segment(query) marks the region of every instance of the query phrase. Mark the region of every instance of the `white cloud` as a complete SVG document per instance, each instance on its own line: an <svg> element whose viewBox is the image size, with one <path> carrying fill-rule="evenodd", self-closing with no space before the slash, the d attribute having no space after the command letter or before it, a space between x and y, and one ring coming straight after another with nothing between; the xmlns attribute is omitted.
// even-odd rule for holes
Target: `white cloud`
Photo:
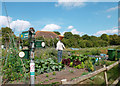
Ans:
<svg viewBox="0 0 120 86"><path fill-rule="evenodd" d="M68 26L68 29L73 29L75 27L73 26Z"/></svg>
<svg viewBox="0 0 120 86"><path fill-rule="evenodd" d="M73 29L71 30L72 34L79 34L80 32L75 29Z"/></svg>
<svg viewBox="0 0 120 86"><path fill-rule="evenodd" d="M97 35L108 34L113 34L118 33L118 27L113 27L113 28L109 30L105 30L99 31L93 35Z"/></svg>
<svg viewBox="0 0 120 86"><path fill-rule="evenodd" d="M111 15L108 15L107 18L111 18Z"/></svg>
<svg viewBox="0 0 120 86"><path fill-rule="evenodd" d="M9 27L9 25L10 23L10 27L11 29L15 29L15 31L22 31L29 27L30 27L30 22L22 20L19 20L19 19L15 21L14 20L13 22L11 17L1 16L0 17L0 26L3 27L1 26ZM9 24L8 23L9 20Z"/></svg>
<svg viewBox="0 0 120 86"><path fill-rule="evenodd" d="M118 6L114 7L113 7L106 10L108 12L110 12L118 9Z"/></svg>
<svg viewBox="0 0 120 86"><path fill-rule="evenodd" d="M52 31L57 30L62 28L58 25L54 24L49 24L45 26L41 31Z"/></svg>
<svg viewBox="0 0 120 86"><path fill-rule="evenodd" d="M54 5L57 6L55 7L62 6L66 8L81 7L85 6L85 3L84 2L88 0L58 0L58 3Z"/></svg>
<svg viewBox="0 0 120 86"><path fill-rule="evenodd" d="M64 35L65 32L69 32L67 31L65 31L60 34L63 35Z"/></svg>
<svg viewBox="0 0 120 86"><path fill-rule="evenodd" d="M13 20L12 19L11 17L1 16L0 17L0 26L2 27L3 26L7 26L8 27L9 26L8 21L9 23Z"/></svg>
<svg viewBox="0 0 120 86"><path fill-rule="evenodd" d="M30 27L31 23L30 25L30 22L22 20L21 20L17 19L19 20L13 21L11 22L10 26L13 30L15 27L15 30L20 31L22 31L29 27Z"/></svg>

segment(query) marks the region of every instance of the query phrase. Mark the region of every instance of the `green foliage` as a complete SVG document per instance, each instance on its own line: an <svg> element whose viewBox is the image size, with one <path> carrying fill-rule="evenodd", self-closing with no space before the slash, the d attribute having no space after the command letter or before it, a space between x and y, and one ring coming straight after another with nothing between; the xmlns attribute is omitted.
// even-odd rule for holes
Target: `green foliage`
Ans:
<svg viewBox="0 0 120 86"><path fill-rule="evenodd" d="M85 66L83 62L81 64L81 68L84 68Z"/></svg>
<svg viewBox="0 0 120 86"><path fill-rule="evenodd" d="M86 60L88 61L85 61L85 67L88 68L89 71L94 71L94 67L91 61L90 60Z"/></svg>
<svg viewBox="0 0 120 86"><path fill-rule="evenodd" d="M56 31L52 31L58 35L61 35L60 32Z"/></svg>
<svg viewBox="0 0 120 86"><path fill-rule="evenodd" d="M47 82L50 80L46 79L44 80Z"/></svg>
<svg viewBox="0 0 120 86"><path fill-rule="evenodd" d="M84 72L80 75L84 76L82 75L86 75L90 73L88 72Z"/></svg>
<svg viewBox="0 0 120 86"><path fill-rule="evenodd" d="M91 51L91 55L100 55L101 52L99 51L101 50L95 49Z"/></svg>
<svg viewBox="0 0 120 86"><path fill-rule="evenodd" d="M54 62L51 58L47 58L49 59L39 59L35 60L35 65L36 63L35 68L35 72L37 72L37 74L46 73L44 72L48 73L54 71L61 71L62 68L63 70L64 65L59 63Z"/></svg>
<svg viewBox="0 0 120 86"><path fill-rule="evenodd" d="M64 34L64 38L68 39L72 37L74 35L70 32L65 32Z"/></svg>
<svg viewBox="0 0 120 86"><path fill-rule="evenodd" d="M57 61L57 55L58 51L54 48L44 48L46 49L40 48L42 49L36 49L35 54L35 59L40 59L38 58L45 59L52 58L56 63ZM68 53L63 51L62 58L67 58L68 57Z"/></svg>
<svg viewBox="0 0 120 86"><path fill-rule="evenodd" d="M73 67L73 62L71 62L70 65L70 67Z"/></svg>
<svg viewBox="0 0 120 86"><path fill-rule="evenodd" d="M53 72L53 75L56 75L56 72Z"/></svg>
<svg viewBox="0 0 120 86"><path fill-rule="evenodd" d="M56 78L51 78L48 80L52 80Z"/></svg>
<svg viewBox="0 0 120 86"><path fill-rule="evenodd" d="M13 30L8 27L4 27L6 28L2 27L1 29L2 33L2 44L4 44L8 42L9 42L10 37L9 39L10 33L14 33L11 31ZM5 43L5 41L6 41L6 42Z"/></svg>
<svg viewBox="0 0 120 86"><path fill-rule="evenodd" d="M109 41L109 36L107 34L103 34L100 36L102 40L107 41Z"/></svg>
<svg viewBox="0 0 120 86"><path fill-rule="evenodd" d="M7 82L8 81L12 81L22 79L27 79L28 81L29 77L28 75L29 75L28 71L27 73L26 70L23 65L23 59L22 61L20 57L18 57L18 54L19 52L16 46L15 45L15 40L14 42L15 37L14 34L10 34L11 38L10 36L10 41L11 43L9 45L9 49L7 50L2 50L3 54L2 52L2 67L3 65L2 69L3 81Z"/></svg>
<svg viewBox="0 0 120 86"><path fill-rule="evenodd" d="M60 83L60 82L52 82L51 85L61 84Z"/></svg>
<svg viewBox="0 0 120 86"><path fill-rule="evenodd" d="M48 73L47 75L46 73L46 77L49 77Z"/></svg>
<svg viewBox="0 0 120 86"><path fill-rule="evenodd" d="M82 39L85 40L89 40L90 38L91 37L86 34L82 36Z"/></svg>

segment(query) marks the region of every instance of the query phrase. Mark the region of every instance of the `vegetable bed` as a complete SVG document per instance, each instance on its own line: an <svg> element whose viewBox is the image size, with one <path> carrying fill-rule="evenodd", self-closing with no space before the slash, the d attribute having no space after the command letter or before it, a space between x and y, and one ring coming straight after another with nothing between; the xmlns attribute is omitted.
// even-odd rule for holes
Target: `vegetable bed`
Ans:
<svg viewBox="0 0 120 86"><path fill-rule="evenodd" d="M90 71L94 71L94 65L96 61L96 58L95 57L91 57L82 55L76 56L77 55L72 55L72 56L66 59L64 59L62 60L62 64L67 65L67 66L79 69L86 68Z"/></svg>

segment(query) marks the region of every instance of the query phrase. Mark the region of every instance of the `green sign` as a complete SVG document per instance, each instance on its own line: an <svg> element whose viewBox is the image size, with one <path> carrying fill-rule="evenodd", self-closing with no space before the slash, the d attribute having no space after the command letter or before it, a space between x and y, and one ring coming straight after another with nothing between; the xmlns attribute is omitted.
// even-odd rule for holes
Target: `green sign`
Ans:
<svg viewBox="0 0 120 86"><path fill-rule="evenodd" d="M29 32L28 31L24 31L26 32L23 32L20 34L20 38L23 39L28 39Z"/></svg>
<svg viewBox="0 0 120 86"><path fill-rule="evenodd" d="M42 40L36 40L35 44L36 48L38 48L42 47L42 42L45 42Z"/></svg>

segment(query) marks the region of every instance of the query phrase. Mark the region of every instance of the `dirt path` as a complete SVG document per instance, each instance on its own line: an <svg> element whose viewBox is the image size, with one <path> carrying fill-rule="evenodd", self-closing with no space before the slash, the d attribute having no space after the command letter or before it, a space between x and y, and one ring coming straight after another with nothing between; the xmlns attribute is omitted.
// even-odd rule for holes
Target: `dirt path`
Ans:
<svg viewBox="0 0 120 86"><path fill-rule="evenodd" d="M48 84L57 83L61 83L62 78L63 79L67 79L69 82L72 78L79 77L80 77L83 72L87 72L87 70L83 69L79 69L73 68L66 66L64 70L57 72L59 71L55 71L56 75L53 75L53 71L52 73L46 73L36 76L35 84L42 84L40 83L44 84ZM74 72L70 72L70 70L72 71ZM48 77L45 76L48 75Z"/></svg>

